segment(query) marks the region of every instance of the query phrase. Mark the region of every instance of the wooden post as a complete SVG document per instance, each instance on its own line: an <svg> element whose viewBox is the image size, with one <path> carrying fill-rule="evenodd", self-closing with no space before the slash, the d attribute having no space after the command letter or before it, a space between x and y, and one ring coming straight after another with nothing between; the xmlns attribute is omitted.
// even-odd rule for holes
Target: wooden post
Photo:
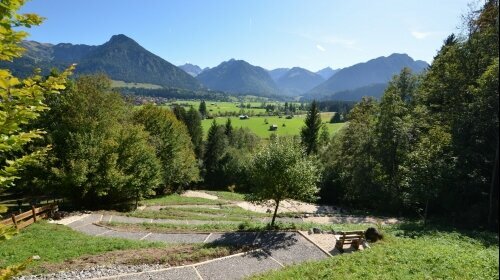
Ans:
<svg viewBox="0 0 500 280"><path fill-rule="evenodd" d="M35 207L36 206L32 205L32 213L34 222L38 221L36 219L36 214Z"/></svg>
<svg viewBox="0 0 500 280"><path fill-rule="evenodd" d="M14 214L12 214L12 220L15 227L17 230L18 227L16 219L16 215Z"/></svg>

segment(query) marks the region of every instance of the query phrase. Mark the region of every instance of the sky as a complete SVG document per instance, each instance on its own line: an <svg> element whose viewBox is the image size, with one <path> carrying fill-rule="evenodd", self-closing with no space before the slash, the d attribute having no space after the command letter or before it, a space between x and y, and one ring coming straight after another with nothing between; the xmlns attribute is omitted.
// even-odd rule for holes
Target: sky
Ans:
<svg viewBox="0 0 500 280"><path fill-rule="evenodd" d="M41 26L30 28L28 39L48 43L66 43L96 45L104 44L114 34L125 34L153 53L176 65L191 63L204 67L212 67L232 58L245 60L252 64L269 69L298 66L314 71L327 67L340 68L394 53L406 53L415 59L424 60L430 63L446 37L452 33L457 33L462 22L461 16L467 12L470 0L325 0L30 0L20 12L33 12L47 18Z"/></svg>

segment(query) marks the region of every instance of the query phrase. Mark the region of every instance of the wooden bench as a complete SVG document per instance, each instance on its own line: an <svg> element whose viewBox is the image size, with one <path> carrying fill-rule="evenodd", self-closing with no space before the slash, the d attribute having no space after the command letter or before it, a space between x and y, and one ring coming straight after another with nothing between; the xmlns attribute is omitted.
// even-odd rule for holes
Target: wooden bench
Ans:
<svg viewBox="0 0 500 280"><path fill-rule="evenodd" d="M351 245L354 249L358 250L360 245L362 245L365 240L364 239L364 231L345 231L343 232L338 232L338 234L340 234L339 240L337 240L335 247L338 250L342 253L344 252L344 245L348 245L351 244Z"/></svg>

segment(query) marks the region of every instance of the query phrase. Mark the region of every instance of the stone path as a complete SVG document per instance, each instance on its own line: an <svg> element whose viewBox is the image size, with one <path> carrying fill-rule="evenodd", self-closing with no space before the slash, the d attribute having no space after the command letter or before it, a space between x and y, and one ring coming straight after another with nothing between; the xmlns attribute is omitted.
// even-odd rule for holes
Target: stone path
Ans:
<svg viewBox="0 0 500 280"><path fill-rule="evenodd" d="M217 279L241 279L257 273L278 269L290 265L312 260L319 260L329 257L326 253L310 241L297 232L264 232L260 233L252 232L202 233L162 233L118 231L95 225L99 221L114 221L118 216L109 216L97 214L83 216L78 220L74 220L66 225L73 229L90 235L106 237L116 237L139 240L158 241L169 243L210 243L230 245L257 245L260 249L186 266L169 268L152 271L128 274L96 279ZM122 222L140 223L144 221L139 218L125 217L120 216Z"/></svg>

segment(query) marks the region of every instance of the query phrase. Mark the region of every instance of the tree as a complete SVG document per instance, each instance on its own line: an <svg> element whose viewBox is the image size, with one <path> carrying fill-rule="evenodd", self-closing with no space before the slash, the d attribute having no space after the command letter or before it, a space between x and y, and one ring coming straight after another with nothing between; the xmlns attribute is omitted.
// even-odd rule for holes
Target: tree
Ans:
<svg viewBox="0 0 500 280"><path fill-rule="evenodd" d="M305 126L306 127L302 128L301 135L302 143L304 146L308 155L318 152L318 143L319 133L321 126L321 118L319 110L316 101L313 101L310 107L305 120Z"/></svg>
<svg viewBox="0 0 500 280"><path fill-rule="evenodd" d="M306 200L313 201L318 190L316 184L319 180L319 170L315 163L307 156L304 150L298 142L288 138L278 138L264 147L254 156L249 168L249 182L251 185L251 193L245 198L251 201L258 202L265 202L271 199L275 205L273 217L270 225L273 227L280 202L287 199Z"/></svg>
<svg viewBox="0 0 500 280"><path fill-rule="evenodd" d="M324 166L323 179L324 177L321 193L323 199L328 199L328 202L347 203L356 205L364 208L369 207L378 206L379 199L382 195L380 187L375 180L378 168L375 158L376 153L375 144L375 130L379 108L375 99L370 97L363 97L361 101L353 108L349 114L350 122L339 133L335 135L330 143L331 147L319 155Z"/></svg>
<svg viewBox="0 0 500 280"><path fill-rule="evenodd" d="M380 102L380 116L379 114L376 130L376 134L378 154L377 158L382 168L380 176L381 183L387 188L387 193L393 196L392 203L393 201L398 209L400 205L397 205L400 201L402 190L401 182L402 178L401 174L399 170L410 148L411 133L410 129L411 119L411 105L417 84L417 79L412 74L410 69L404 68L399 75L394 77L389 84Z"/></svg>
<svg viewBox="0 0 500 280"><path fill-rule="evenodd" d="M46 146L29 152L25 151L26 145L42 137L44 131L39 129L27 130L26 127L40 116L41 112L49 109L44 103L46 96L57 94L65 88L66 81L73 68L71 67L59 75L43 79L38 72L31 77L21 80L11 74L8 70L0 69L0 188L11 186L18 177L18 172L30 164L37 162L46 155L50 147ZM0 8L0 61L10 61L21 56L24 50L20 45L21 41L27 37L28 33L24 31L19 31L19 27L28 28L42 24L42 18L35 14L18 14L19 9L24 5L25 1L21 0L12 0L10 1L2 1ZM31 260L31 258L19 265L14 265L0 270L0 278L7 279L17 274L20 270L24 269ZM0 241L7 239L15 230L0 224ZM4 213L7 209L0 204L0 213Z"/></svg>
<svg viewBox="0 0 500 280"><path fill-rule="evenodd" d="M185 122L193 144L195 153L198 158L202 158L203 154L203 130L201 122L201 117L199 112L192 107L191 107L186 116L186 122Z"/></svg>
<svg viewBox="0 0 500 280"><path fill-rule="evenodd" d="M201 124L201 117L199 112L195 110L192 105L187 113L183 107L176 105L173 109L174 114L176 115L177 119L183 122L186 126L188 130L194 148L195 154L197 158L202 158L203 141L202 143L203 137L203 130Z"/></svg>
<svg viewBox="0 0 500 280"><path fill-rule="evenodd" d="M164 186L161 191L165 192L169 192L173 190L177 191L191 183L199 181L199 171L192 144L189 135L187 127L180 121L175 116L172 112L153 105L146 105L140 110L136 112L134 118L137 123L143 125L145 129L151 136L150 143L155 147L157 155L161 162Z"/></svg>
<svg viewBox="0 0 500 280"><path fill-rule="evenodd" d="M229 118L228 118L226 123L225 126L225 133L228 138L229 141L231 142L232 137L233 133L233 128L231 123L231 119Z"/></svg>
<svg viewBox="0 0 500 280"><path fill-rule="evenodd" d="M47 179L51 181L51 185L57 186L57 191L72 199L75 205L85 206L97 208L114 204L136 200L151 193L162 182L160 161L157 159L154 148L148 144L149 136L141 126L133 124L128 108L121 95L111 90L111 81L103 75L93 75L91 76L82 76L61 95L49 100L52 110L45 114L42 119L48 133L46 140L53 145L53 149L49 155L52 159L47 169L53 176L49 175Z"/></svg>
<svg viewBox="0 0 500 280"><path fill-rule="evenodd" d="M50 76L46 80L40 76L38 71L31 77L21 80L13 76L8 70L0 69L0 187L5 187L13 184L14 180L19 178L15 175L26 166L37 161L46 155L50 147L45 146L30 152L22 150L26 145L42 137L45 131L38 129L26 130L26 125L38 118L42 112L49 109L44 103L47 96L53 95L64 89L68 77L74 68L72 66L59 75ZM42 18L34 14L18 14L17 12L25 2L16 0L3 3L0 7L1 24L0 33L0 61L10 61L21 56L24 50L20 45L21 41L28 35L26 32L14 30L19 26L27 28L41 24Z"/></svg>
<svg viewBox="0 0 500 280"><path fill-rule="evenodd" d="M199 108L198 110L203 120L204 119L207 117L208 113L207 114L207 109L205 101L202 100L200 103Z"/></svg>
<svg viewBox="0 0 500 280"><path fill-rule="evenodd" d="M225 133L225 127L217 124L214 119L209 130L205 147L204 161L205 173L205 182L213 187L217 187L216 184L218 184L220 179L222 175L222 167L221 169L222 162L226 155L229 143L227 137Z"/></svg>
<svg viewBox="0 0 500 280"><path fill-rule="evenodd" d="M326 125L322 125L321 132L319 138L319 143L321 147L326 147L328 144L330 140L330 134L327 126Z"/></svg>
<svg viewBox="0 0 500 280"><path fill-rule="evenodd" d="M330 123L340 123L342 122L341 115L339 112L335 112L331 118L330 121Z"/></svg>
<svg viewBox="0 0 500 280"><path fill-rule="evenodd" d="M428 216L430 204L434 202L445 185L449 183L452 176L452 171L456 163L451 155L451 135L444 129L440 126L436 125L429 130L420 140L407 157L407 162L403 164L403 173L405 173L408 186L407 190L410 204L418 208L423 207L423 220L425 225Z"/></svg>

